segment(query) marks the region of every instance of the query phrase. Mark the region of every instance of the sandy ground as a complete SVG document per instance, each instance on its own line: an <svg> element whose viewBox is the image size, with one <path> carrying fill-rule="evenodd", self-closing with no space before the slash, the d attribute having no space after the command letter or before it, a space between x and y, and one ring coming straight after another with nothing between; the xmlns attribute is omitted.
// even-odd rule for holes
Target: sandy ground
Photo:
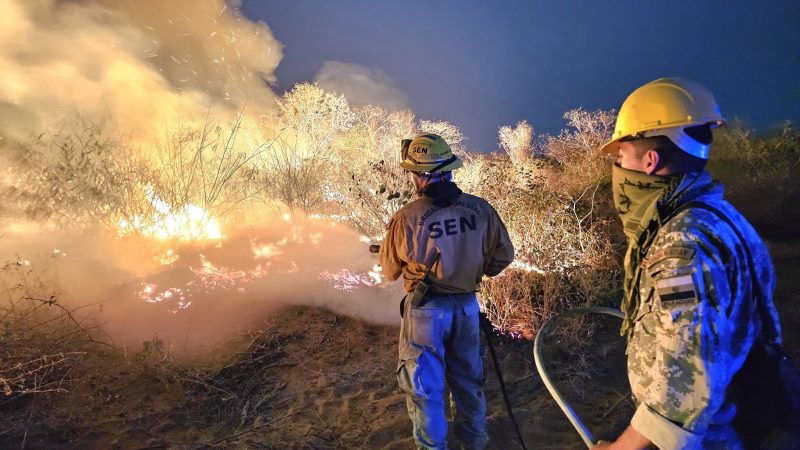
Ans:
<svg viewBox="0 0 800 450"><path fill-rule="evenodd" d="M395 382L397 327L375 326L319 308L291 307L270 318L254 341L257 349L216 367L210 376L196 377L195 372L167 362L157 350L124 356L112 350L94 356L75 374L69 394L34 397L3 406L0 448L34 448L396 448L413 448L410 423L405 410L405 401ZM580 441L534 373L531 342L493 338L518 421L529 448L580 448ZM488 351L486 357L489 428L493 448L515 448L516 444ZM619 401L620 393L611 390L603 393L607 407ZM565 389L571 392L573 382L580 392L590 388L584 380L572 379ZM624 408L617 407L615 413L624 414ZM602 387L589 390L596 395Z"/></svg>
<svg viewBox="0 0 800 450"><path fill-rule="evenodd" d="M213 365L172 361L155 346L136 354L122 354L114 349L96 349L73 373L69 393L36 396L10 401L0 400L0 448L130 449L257 448L378 448L401 449L413 448L404 399L395 382L397 327L372 325L319 308L294 306L272 315L256 333L241 337L222 361ZM597 438L617 433L624 427L632 409L625 386L624 368L618 350L612 344L576 351L567 341L553 343L547 355L557 361L551 368L560 376L558 385ZM495 337L495 344L514 409L528 449L581 449L582 442L545 389L533 366L532 343ZM794 361L800 361L800 264L800 240L770 245L778 275L777 297L784 326L786 346ZM505 410L492 363L486 352L488 427L492 449L519 448ZM601 359L586 352L611 351L610 355Z"/></svg>

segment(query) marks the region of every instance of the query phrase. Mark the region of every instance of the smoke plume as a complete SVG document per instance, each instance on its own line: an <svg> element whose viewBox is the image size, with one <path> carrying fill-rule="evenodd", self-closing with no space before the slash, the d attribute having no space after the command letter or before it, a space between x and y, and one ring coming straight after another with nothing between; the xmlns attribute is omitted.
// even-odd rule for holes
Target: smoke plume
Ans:
<svg viewBox="0 0 800 450"><path fill-rule="evenodd" d="M269 86L283 50L266 25L243 18L235 4L217 0L0 0L0 144L0 160L6 173L0 176L0 286L11 303L23 298L52 299L77 312L84 325L94 327L117 345L135 345L157 337L175 350L204 351L227 340L237 332L258 326L277 306L288 304L312 304L380 323L397 323L396 290L380 288L372 266L378 262L355 232L329 221L285 215L285 209L254 201L219 219L222 237L184 242L151 235L200 217L208 226L209 216L225 209L223 186L254 152L231 150L224 136L204 153L176 152L174 146L157 144L183 130L203 130L205 126L238 120L242 130L260 134L249 141L237 136L236 143L259 141L262 154L275 127L272 111L276 98ZM240 197L252 200L267 184L255 165L236 182ZM76 227L71 215L52 212L84 206L92 201L88 224ZM184 142L205 146L208 135L200 133ZM93 130L98 126L114 135L113 141L102 140ZM149 219L142 233L122 233ZM91 143L85 145L86 124L90 124ZM41 135L57 136L44 145ZM123 153L127 149L135 149L136 157Z"/></svg>
<svg viewBox="0 0 800 450"><path fill-rule="evenodd" d="M108 0L3 0L0 21L0 68L4 79L0 86L0 138L18 142L64 125L64 120L78 116L92 123L104 121L108 127L139 140L158 135L180 123L203 120L209 109L223 118L246 108L250 117L270 108L275 96L267 86L282 55L282 47L265 24L250 21L222 0L142 0L138 1Z"/></svg>
<svg viewBox="0 0 800 450"><path fill-rule="evenodd" d="M77 233L42 232L32 227L26 232L8 232L0 241L0 255L13 258L0 275L0 285L16 299L22 297L51 298L70 309L80 308L79 316L85 327L95 327L109 340L119 346L134 346L157 337L177 353L207 353L235 337L236 333L257 328L269 319L269 313L285 305L300 304L326 307L340 313L377 323L393 324L398 322L399 283L390 288L380 286L378 275L370 270L377 262L377 256L368 253L366 244L350 229L326 220L286 216L278 219L263 218L260 225L239 227L219 242L181 244L154 240L139 236L119 237L100 231Z"/></svg>
<svg viewBox="0 0 800 450"><path fill-rule="evenodd" d="M355 106L373 105L382 107L391 110L399 110L408 108L408 98L395 84L394 80L385 73L377 69L372 69L356 64L334 61L327 61L315 77L317 84L327 91L335 92L346 97L351 104Z"/></svg>

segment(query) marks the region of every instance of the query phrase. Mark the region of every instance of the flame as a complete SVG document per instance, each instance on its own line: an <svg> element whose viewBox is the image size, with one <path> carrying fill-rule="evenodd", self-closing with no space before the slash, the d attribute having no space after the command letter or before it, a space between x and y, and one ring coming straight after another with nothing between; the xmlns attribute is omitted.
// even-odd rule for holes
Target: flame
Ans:
<svg viewBox="0 0 800 450"><path fill-rule="evenodd" d="M147 195L155 210L150 220L146 220L140 216L120 220L118 227L120 235L126 235L138 233L161 240L170 240L175 239L185 241L219 240L223 237L220 225L217 219L211 216L208 211L201 207L191 204L185 204L175 209L167 202L155 195L152 188L148 188Z"/></svg>
<svg viewBox="0 0 800 450"><path fill-rule="evenodd" d="M190 267L191 272L197 275L201 285L208 290L238 288L268 275L269 261L265 264L259 264L251 270L235 270L224 267L219 267L210 262L201 254L201 268ZM237 289L240 293L244 290Z"/></svg>
<svg viewBox="0 0 800 450"><path fill-rule="evenodd" d="M172 287L162 291L158 292L158 286L153 283L143 283L139 292L137 293L138 297L148 303L159 303L170 300L175 300L177 309L171 312L175 313L179 310L188 308L193 303L188 298L192 295L179 288Z"/></svg>
<svg viewBox="0 0 800 450"><path fill-rule="evenodd" d="M220 265L200 253L195 254L200 261L183 267L189 270L190 279L179 284L167 286L149 282L143 283L136 292L138 297L148 303L164 303L170 306L171 312L176 313L191 306L193 297L219 293L223 291L244 294L253 289L253 284L268 276L301 272L301 267L289 258L289 252L285 246L290 243L311 246L322 245L325 237L323 232L310 230L301 225L287 227L286 233L278 239L265 242L256 237L248 238L252 263L234 267ZM120 229L126 232L136 232L160 239L177 239L193 240L213 238L220 239L222 235L217 226L212 233L197 233L201 229L187 221L178 223L178 217L192 210L191 205L178 209L177 214L169 204L153 195L150 200L162 221L146 226L142 218L137 217L120 225ZM318 273L318 278L329 282L334 289L351 292L367 287L381 286L384 282L379 263L366 270L332 269ZM169 248L154 258L163 265L170 266L181 257L176 250ZM204 210L197 208L196 220L216 224ZM288 213L277 216L291 224L295 217ZM222 247L226 243L220 240L215 246ZM362 236L362 241L366 242L368 238Z"/></svg>
<svg viewBox="0 0 800 450"><path fill-rule="evenodd" d="M157 259L160 264L166 266L171 265L179 259L179 255L172 250L173 249L169 249Z"/></svg>
<svg viewBox="0 0 800 450"><path fill-rule="evenodd" d="M192 304L191 298L196 294L207 294L219 290L235 291L241 294L246 292L245 286L268 275L269 261L265 264L259 264L250 270L239 270L218 266L207 260L205 256L200 255L200 267L189 266L189 271L197 277L179 287L160 288L156 283L142 283L140 288L136 294L140 299L148 303L175 302L175 308L171 311L174 313L187 308ZM171 249L167 254L171 254Z"/></svg>
<svg viewBox="0 0 800 450"><path fill-rule="evenodd" d="M347 269L344 269L338 272L334 273L323 271L319 276L320 279L328 281L335 289L348 292L353 292L362 288L363 287L371 287L376 286L379 284L371 274L370 272L366 274L353 272Z"/></svg>
<svg viewBox="0 0 800 450"><path fill-rule="evenodd" d="M279 243L275 244L260 244L260 245L253 243L251 246L255 259L269 259L284 253L279 249L278 249L277 245L281 245L280 241ZM285 239L283 242L285 243Z"/></svg>
<svg viewBox="0 0 800 450"><path fill-rule="evenodd" d="M332 273L328 271L324 271L319 274L320 279L328 281L335 289L348 292L353 292L364 287L372 287L377 286L383 283L380 265L376 263L368 273L359 273L344 269L336 273Z"/></svg>

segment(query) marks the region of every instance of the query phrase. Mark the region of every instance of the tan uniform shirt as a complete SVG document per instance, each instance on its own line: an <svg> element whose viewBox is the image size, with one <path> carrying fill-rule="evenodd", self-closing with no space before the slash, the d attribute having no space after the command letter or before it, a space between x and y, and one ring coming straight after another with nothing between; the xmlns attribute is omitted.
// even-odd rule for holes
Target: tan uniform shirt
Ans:
<svg viewBox="0 0 800 450"><path fill-rule="evenodd" d="M433 282L433 291L443 293L466 293L475 291L483 275L493 276L498 274L514 260L514 249L504 224L492 206L482 198L463 193L449 207L436 207L430 198L424 196L407 204L395 213L390 222L385 240L381 248L380 258L383 274L391 280L396 280L401 274L404 278L404 291L411 292L433 262L438 251L441 255L431 271L430 278Z"/></svg>

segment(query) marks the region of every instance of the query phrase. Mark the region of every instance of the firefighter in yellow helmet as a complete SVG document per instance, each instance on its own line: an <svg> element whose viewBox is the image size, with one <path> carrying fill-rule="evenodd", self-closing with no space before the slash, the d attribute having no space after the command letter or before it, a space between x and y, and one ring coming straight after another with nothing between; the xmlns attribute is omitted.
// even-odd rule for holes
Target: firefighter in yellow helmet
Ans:
<svg viewBox="0 0 800 450"><path fill-rule="evenodd" d="M484 376L479 324L479 308L475 293L482 276L496 276L513 261L514 250L505 226L492 206L481 198L464 193L452 182L451 171L462 166L462 162L439 135L421 134L412 139L403 141L401 166L412 173L418 197L397 211L390 221L380 256L383 274L392 281L403 276L406 295L401 304L402 323L399 344L398 383L406 395L408 413L413 423L413 434L418 448L443 449L447 447L444 391L446 379L451 391L451 406L455 408L454 422L455 434L467 448L483 449L489 441L485 430L486 406L483 392Z"/></svg>
<svg viewBox="0 0 800 450"><path fill-rule="evenodd" d="M662 78L644 85L632 92L620 109L612 139L602 149L618 157L612 168L613 197L628 240L625 268L622 333L627 337L628 376L637 407L629 426L614 443L600 442L596 448L636 449L654 445L662 449L707 448L762 448L763 442L754 441L739 428L746 408L736 393L748 372L756 373L751 356L780 344L781 331L772 297L774 281L772 263L761 238L740 213L723 198L723 188L705 169L714 128L725 122L710 91L695 82L676 78Z"/></svg>

